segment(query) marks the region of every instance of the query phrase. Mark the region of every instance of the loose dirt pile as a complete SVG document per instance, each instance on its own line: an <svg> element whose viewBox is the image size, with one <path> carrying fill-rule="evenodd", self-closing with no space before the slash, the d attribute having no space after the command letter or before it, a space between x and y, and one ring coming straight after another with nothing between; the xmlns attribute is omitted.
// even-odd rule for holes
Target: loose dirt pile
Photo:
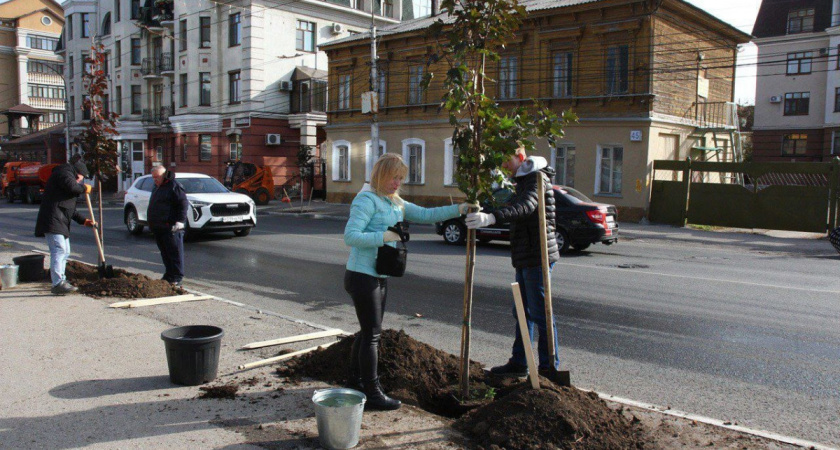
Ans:
<svg viewBox="0 0 840 450"><path fill-rule="evenodd" d="M227 384L214 386L200 387L201 392L197 398L204 399L235 399L237 393L239 389L239 385L234 382Z"/></svg>
<svg viewBox="0 0 840 450"><path fill-rule="evenodd" d="M477 448L508 448L513 449L536 448L579 449L632 449L655 448L645 442L643 427L636 421L629 421L618 412L611 409L594 393L585 393L573 387L560 387L542 379L542 390L534 390L524 385L491 404L468 413L458 420L454 426L470 437Z"/></svg>
<svg viewBox="0 0 840 450"><path fill-rule="evenodd" d="M428 411L449 417L456 417L464 413L467 408L463 406L446 391L448 387L459 384L459 362L457 357L441 351L408 336L404 331L384 330L381 337L379 364L380 382L387 393L407 403L419 406ZM316 351L292 360L284 367L278 370L281 375L293 377L308 377L342 385L347 380L350 350L355 336L350 336L323 350ZM481 366L473 361L470 370L472 383L481 386L484 381Z"/></svg>
<svg viewBox="0 0 840 450"><path fill-rule="evenodd" d="M622 416L622 412L612 410L594 394L588 394L574 388L560 387L544 379L540 380L544 389L537 391L525 383L489 379L478 363L471 363L471 400L465 403L457 401L457 385L459 381L459 363L458 358L415 340L402 331L384 330L382 334L379 364L380 381L389 395L437 414L452 417L463 416L455 423L457 427L473 440L470 444L478 448L499 449L503 448L592 449L637 449L654 447L645 443L643 426ZM278 374L292 378L309 377L337 384L344 383L348 374L349 353L355 336L351 336L330 347L291 360L286 367L278 369ZM498 390L488 389L487 385L494 385Z"/></svg>
<svg viewBox="0 0 840 450"><path fill-rule="evenodd" d="M65 274L70 283L78 287L81 293L96 298L110 297L129 298L153 298L180 295L187 293L183 289L175 287L163 280L154 280L141 274L134 274L118 268L114 269L114 278L99 278L97 267L70 260L67 264Z"/></svg>

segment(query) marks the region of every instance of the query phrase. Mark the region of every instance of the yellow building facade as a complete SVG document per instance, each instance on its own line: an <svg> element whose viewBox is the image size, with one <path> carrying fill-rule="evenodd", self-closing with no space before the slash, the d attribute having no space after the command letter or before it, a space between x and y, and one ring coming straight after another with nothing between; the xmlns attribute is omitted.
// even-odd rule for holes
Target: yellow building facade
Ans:
<svg viewBox="0 0 840 450"><path fill-rule="evenodd" d="M732 142L738 129L733 100L735 64L738 45L749 41L749 36L682 0L644 1L618 0L556 2L544 0L522 0L529 14L516 36L500 53L502 59L491 67L488 91L503 106L530 105L535 98L557 111L572 109L581 121L567 128L565 137L555 149L540 141L537 154L547 158L557 172L556 183L575 187L595 200L619 206L621 220L638 220L646 215L654 159L738 160L739 154ZM426 205L446 204L463 196L453 182L454 157L450 142L452 131L446 112L439 109L447 66L442 62L428 66L427 62L438 46L427 34L427 27L440 16L395 24L381 30L378 44L380 145L381 151L401 153L412 170L401 192L409 200ZM327 159L328 201L350 202L366 180L378 154L370 149L371 117L361 113L361 93L370 90L370 36L357 35L322 46L329 58L329 123L322 153ZM420 89L419 81L427 70L435 75L427 92Z"/></svg>

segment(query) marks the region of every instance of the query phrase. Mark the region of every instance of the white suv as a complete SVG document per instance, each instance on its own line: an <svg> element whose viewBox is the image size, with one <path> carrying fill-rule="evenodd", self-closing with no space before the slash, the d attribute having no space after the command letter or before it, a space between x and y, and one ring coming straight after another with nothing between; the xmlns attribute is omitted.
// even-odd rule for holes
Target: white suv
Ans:
<svg viewBox="0 0 840 450"><path fill-rule="evenodd" d="M187 232L198 233L233 231L236 236L247 236L257 224L255 203L249 196L231 192L214 178L203 174L189 173L176 173L176 179L183 187L190 204L186 226ZM147 224L146 215L152 191L155 186L151 174L138 178L127 191L124 200L124 221L129 232L133 234L139 234Z"/></svg>

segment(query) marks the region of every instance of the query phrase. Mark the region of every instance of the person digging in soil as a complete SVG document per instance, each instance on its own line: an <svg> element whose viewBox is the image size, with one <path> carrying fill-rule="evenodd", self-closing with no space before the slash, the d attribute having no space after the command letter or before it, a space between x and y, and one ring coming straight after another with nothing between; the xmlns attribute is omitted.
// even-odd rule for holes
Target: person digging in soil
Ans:
<svg viewBox="0 0 840 450"><path fill-rule="evenodd" d="M443 221L465 213L469 205L465 203L434 208L423 208L401 199L398 192L408 170L401 157L392 153L386 153L377 160L372 171L370 184L365 184L352 202L350 214L344 233L345 243L351 247L344 280L345 289L351 296L361 328L354 341L351 351L350 371L347 386L364 392L368 398L364 409L377 410L395 410L401 406L401 401L390 398L382 390L378 375L378 356L387 291L387 276L376 272L377 248L387 245L393 246L402 237L397 233L387 229L404 220L420 223L433 223Z"/></svg>
<svg viewBox="0 0 840 450"><path fill-rule="evenodd" d="M177 287L181 286L184 275L184 255L183 242L189 205L184 188L175 179L175 173L162 166L155 166L152 171L155 187L151 195L147 213L147 219L150 229L153 233L163 261L165 272L162 278Z"/></svg>
<svg viewBox="0 0 840 450"><path fill-rule="evenodd" d="M52 285L51 293L55 295L65 295L79 290L65 279L65 271L67 260L70 254L70 219L88 227L93 227L97 224L91 219L86 219L76 211L76 198L83 194L89 194L92 187L83 183L89 172L83 162L77 160L72 164L63 164L56 167L48 178L36 221L35 236L40 237L45 237L50 251L50 272Z"/></svg>
<svg viewBox="0 0 840 450"><path fill-rule="evenodd" d="M555 262L559 260L559 251L555 235L555 201L549 180L553 178L554 171L543 157L527 157L522 147L502 167L510 171L516 183L515 194L509 205L488 213L477 212L468 214L466 220L467 227L473 229L486 227L496 223L510 222L511 259L524 303L527 325L532 343L535 327L539 330L538 352L539 356L539 373L548 373L552 367L559 369L556 328L554 334L554 362L550 361L547 339L547 327L542 267L542 254L540 249L538 182L545 183L546 226L549 263L549 273ZM518 326L515 326L515 338L510 359L506 364L491 368L490 373L497 376L526 377L528 370L523 341ZM514 306L513 315L516 325L516 311ZM556 327L552 316L551 327Z"/></svg>

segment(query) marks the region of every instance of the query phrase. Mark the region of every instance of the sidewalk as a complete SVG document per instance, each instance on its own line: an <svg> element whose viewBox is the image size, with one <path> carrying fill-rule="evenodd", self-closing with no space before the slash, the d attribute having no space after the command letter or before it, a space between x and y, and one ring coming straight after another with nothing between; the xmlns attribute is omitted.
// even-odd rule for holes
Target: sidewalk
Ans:
<svg viewBox="0 0 840 450"><path fill-rule="evenodd" d="M50 296L48 283L26 283L0 291L0 393L5 406L0 413L0 448L295 448L318 448L317 429L311 399L314 390L329 387L321 382L291 383L275 374L277 365L240 372L236 366L276 355L280 346L244 352L236 350L246 343L318 331L306 325L219 300L212 300L116 310L106 306L121 299L93 299L82 295ZM185 387L170 383L161 332L171 327L196 324L213 324L224 329L218 379L203 386L238 383L240 387L236 400L197 399L201 386ZM395 413L365 413L360 448L396 447L438 449L456 447L448 441L453 434L447 421L409 406ZM0 250L0 265L23 253L9 250L6 243ZM298 350L329 342L323 339L282 347Z"/></svg>

